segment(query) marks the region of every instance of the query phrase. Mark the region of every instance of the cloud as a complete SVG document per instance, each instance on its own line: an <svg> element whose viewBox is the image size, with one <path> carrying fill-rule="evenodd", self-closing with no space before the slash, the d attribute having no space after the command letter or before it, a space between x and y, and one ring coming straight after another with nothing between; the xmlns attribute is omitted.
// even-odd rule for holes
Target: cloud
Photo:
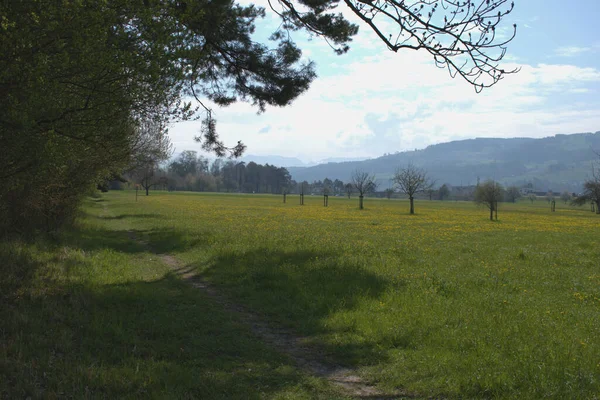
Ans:
<svg viewBox="0 0 600 400"><path fill-rule="evenodd" d="M554 51L555 55L562 57L575 57L584 53L586 53L592 51L593 49L589 47L565 46L567 47L560 47L555 49Z"/></svg>
<svg viewBox="0 0 600 400"><path fill-rule="evenodd" d="M246 103L237 103L225 108L213 107L221 138L231 146L241 139L252 154L297 157L305 161L334 157L374 157L386 153L424 147L438 142L476 137L540 137L561 133L570 133L600 130L600 101L592 96L600 87L600 73L599 69L569 64L517 64L515 57L505 59L504 68L522 67L519 73L507 76L495 86L477 95L471 86L460 78L451 79L447 70L436 68L427 52L406 50L396 53L388 52L371 31L363 27L350 52L340 57L334 55L326 43L318 39L311 41L299 36L298 44L316 59L318 77L309 90L288 107L270 109L257 116L256 109ZM178 151L200 149L193 139L200 125L189 122L173 125L171 136ZM564 50L576 55L579 50ZM575 47L563 49L587 49Z"/></svg>

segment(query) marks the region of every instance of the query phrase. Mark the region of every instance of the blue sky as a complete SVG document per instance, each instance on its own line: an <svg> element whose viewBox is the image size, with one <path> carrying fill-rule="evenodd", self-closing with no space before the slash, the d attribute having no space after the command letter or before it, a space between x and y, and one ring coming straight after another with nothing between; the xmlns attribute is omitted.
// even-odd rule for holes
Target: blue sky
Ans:
<svg viewBox="0 0 600 400"><path fill-rule="evenodd" d="M600 13L600 0L579 0L569 3L556 0L515 0L515 10L505 19L507 29L515 22L518 27L517 37L509 45L504 65L521 67L519 74L508 76L498 84L480 94L460 78L452 79L446 70L436 68L426 53L404 50L394 53L388 50L366 26L362 25L349 53L341 56L335 55L324 41L298 33L293 37L303 50L304 56L316 63L319 76L308 91L287 108L271 108L259 116L251 105L238 103L226 108L214 108L220 134L226 142L233 144L242 139L248 146L247 154L297 157L304 161L316 161L330 157L374 157L391 152L415 149L446 141L479 137L538 137L600 130L600 30L597 18ZM171 137L177 151L201 149L193 140L199 129L199 122L186 122L171 126ZM257 28L257 37L266 37L278 24L277 16L269 13Z"/></svg>

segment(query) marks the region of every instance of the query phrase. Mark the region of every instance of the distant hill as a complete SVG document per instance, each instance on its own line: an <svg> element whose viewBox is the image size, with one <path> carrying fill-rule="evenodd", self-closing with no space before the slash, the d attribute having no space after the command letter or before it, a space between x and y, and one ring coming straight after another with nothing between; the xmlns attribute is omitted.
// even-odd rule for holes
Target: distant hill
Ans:
<svg viewBox="0 0 600 400"><path fill-rule="evenodd" d="M592 149L600 152L600 132L553 136L540 139L526 138L480 138L456 141L428 146L424 149L386 155L378 158L360 161L321 164L309 167L287 168L296 181L306 180L310 182L327 178L349 181L352 171L360 169L376 175L381 189L390 186L390 180L396 168L405 166L410 162L419 167L426 169L430 175L439 184L464 185L475 184L478 180L495 179L506 185L531 183L540 191L552 190L557 191L579 191L583 182L591 175L590 164L598 158Z"/></svg>
<svg viewBox="0 0 600 400"><path fill-rule="evenodd" d="M280 167L293 167L308 166L312 164L305 164L302 160L292 157L287 157L272 155L263 156L253 155L247 155L238 160L246 163L253 162L260 164L267 164L274 165Z"/></svg>
<svg viewBox="0 0 600 400"><path fill-rule="evenodd" d="M347 158L343 157L329 158L324 159L317 162L306 162L294 157L288 157L273 155L247 155L238 160L247 163L252 161L258 164L268 164L280 167L308 167L333 162L361 161L366 159L366 157L361 157Z"/></svg>

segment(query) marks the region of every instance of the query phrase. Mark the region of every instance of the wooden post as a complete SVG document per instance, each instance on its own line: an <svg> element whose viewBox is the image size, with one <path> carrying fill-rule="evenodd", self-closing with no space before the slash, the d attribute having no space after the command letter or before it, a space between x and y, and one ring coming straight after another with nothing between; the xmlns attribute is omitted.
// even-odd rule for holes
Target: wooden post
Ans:
<svg viewBox="0 0 600 400"><path fill-rule="evenodd" d="M556 203L554 199L551 202L551 212L555 212L555 203Z"/></svg>
<svg viewBox="0 0 600 400"><path fill-rule="evenodd" d="M139 185L136 185L136 192L135 190L136 194L135 200L137 203L138 195Z"/></svg>
<svg viewBox="0 0 600 400"><path fill-rule="evenodd" d="M328 205L328 195L325 194L324 197L324 207L327 207Z"/></svg>

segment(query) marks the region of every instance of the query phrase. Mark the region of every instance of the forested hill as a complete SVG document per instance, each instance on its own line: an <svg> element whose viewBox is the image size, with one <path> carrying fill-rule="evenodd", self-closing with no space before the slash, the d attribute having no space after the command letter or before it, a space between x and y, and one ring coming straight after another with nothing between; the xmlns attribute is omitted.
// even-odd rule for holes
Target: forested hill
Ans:
<svg viewBox="0 0 600 400"><path fill-rule="evenodd" d="M306 180L310 182L327 178L348 181L353 170L360 169L375 174L380 184L380 188L389 186L390 179L396 168L405 166L410 162L419 167L426 169L431 177L439 184L464 185L475 184L478 178L482 180L493 178L505 184L521 184L532 183L538 190L579 190L583 181L591 175L591 161L598 158L593 149L600 152L600 132L565 135L558 135L541 139L523 138L500 139L496 138L479 138L432 145L424 149L385 155L378 158L356 162L330 163L304 168L292 167L288 169L294 180L301 181Z"/></svg>

